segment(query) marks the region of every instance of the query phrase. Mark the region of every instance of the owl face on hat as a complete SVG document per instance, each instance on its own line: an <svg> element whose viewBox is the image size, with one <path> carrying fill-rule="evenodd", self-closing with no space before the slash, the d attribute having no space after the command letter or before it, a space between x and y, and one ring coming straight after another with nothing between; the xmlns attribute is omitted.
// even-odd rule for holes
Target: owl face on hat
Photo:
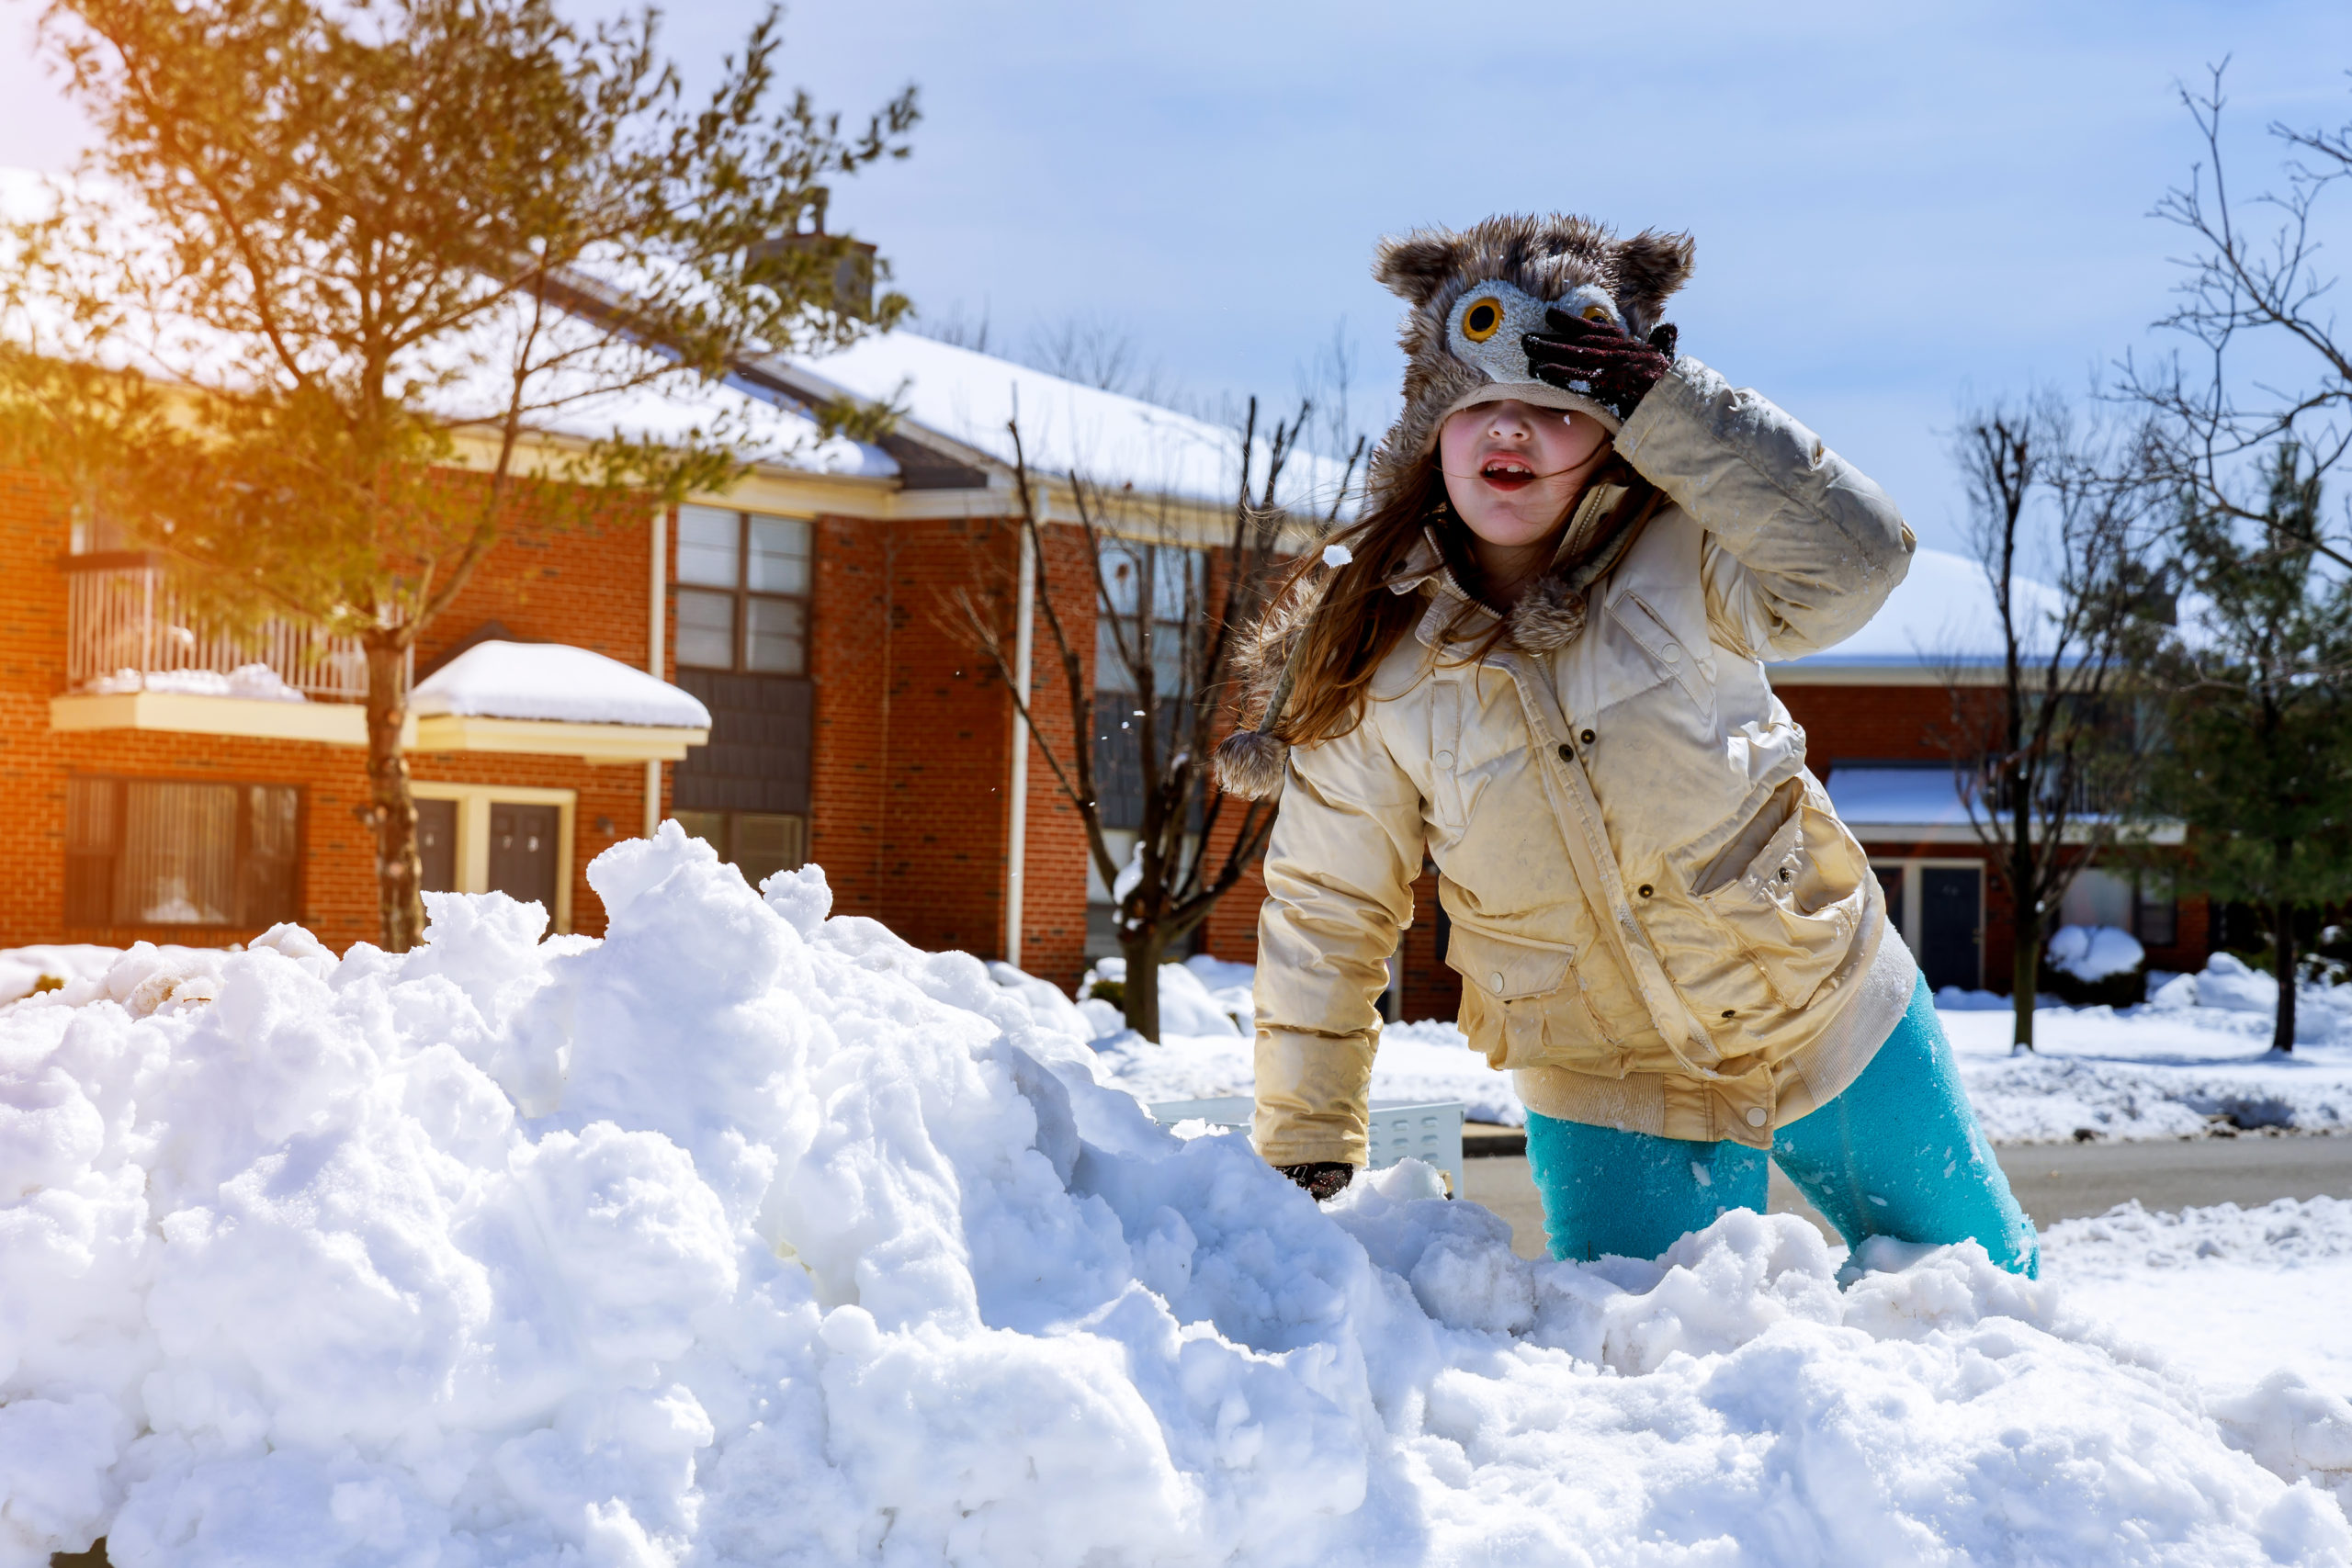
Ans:
<svg viewBox="0 0 2352 1568"><path fill-rule="evenodd" d="M1465 231L1424 230L1383 242L1375 258L1374 276L1409 303L1399 341L1408 357L1403 412L1375 455L1368 480L1375 506L1403 485L1417 483L1443 419L1459 408L1505 399L1590 414L1614 434L1620 423L1612 412L1592 400L1536 379L1527 367L1522 342L1527 333L1546 331L1545 313L1555 309L1643 337L1657 325L1666 301L1690 274L1692 245L1688 236L1646 231L1623 242L1582 218L1558 216L1492 218Z"/></svg>

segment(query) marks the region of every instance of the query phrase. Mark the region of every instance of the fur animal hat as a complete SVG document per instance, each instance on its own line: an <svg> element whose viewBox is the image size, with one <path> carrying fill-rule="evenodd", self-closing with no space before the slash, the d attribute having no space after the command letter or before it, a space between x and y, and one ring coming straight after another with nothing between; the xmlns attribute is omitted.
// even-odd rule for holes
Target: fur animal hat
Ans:
<svg viewBox="0 0 2352 1568"><path fill-rule="evenodd" d="M1560 308L1645 340L1658 323L1665 303L1691 273L1690 237L1647 231L1623 242L1583 218L1496 216L1460 232L1427 228L1380 243L1374 274L1410 306L1399 337L1408 359L1402 412L1375 452L1367 478L1367 510L1419 487L1442 423L1458 409L1505 399L1591 415L1615 435L1622 422L1606 404L1536 379L1527 366L1522 337L1546 329L1547 310ZM1539 654L1564 646L1582 634L1589 588L1622 557L1657 501L1631 506L1624 486L1597 482L1572 517L1553 569L1511 607L1507 626L1514 646ZM1224 789L1250 799L1274 798L1283 787L1290 748L1277 736L1320 586L1261 626L1251 661L1259 671L1278 671L1255 728L1238 730L1219 747L1215 763ZM1424 571L1390 584L1398 591L1412 589L1439 568L1433 544Z"/></svg>
<svg viewBox="0 0 2352 1568"><path fill-rule="evenodd" d="M1463 407L1503 399L1590 414L1614 434L1622 422L1597 400L1539 381L1528 369L1521 341L1526 333L1545 331L1545 311L1557 307L1645 339L1658 322L1666 302L1690 275L1693 246L1689 235L1647 231L1620 242L1606 229L1579 217L1498 216L1458 232L1431 227L1382 242L1375 254L1374 275L1409 304L1399 339L1408 359L1401 413L1374 455L1368 478L1371 505L1379 506L1401 488L1414 483L1446 417Z"/></svg>

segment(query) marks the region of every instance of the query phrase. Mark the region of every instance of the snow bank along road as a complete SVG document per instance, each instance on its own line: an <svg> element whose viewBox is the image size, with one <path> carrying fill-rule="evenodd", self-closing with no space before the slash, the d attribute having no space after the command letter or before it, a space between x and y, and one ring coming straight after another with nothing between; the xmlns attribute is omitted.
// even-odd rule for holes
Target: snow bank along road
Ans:
<svg viewBox="0 0 2352 1568"><path fill-rule="evenodd" d="M2352 1555L2352 1404L2290 1374L2222 1399L2051 1287L2000 1275L1973 1249L1871 1249L1846 1271L1802 1221L1736 1213L1651 1263L1535 1264L1512 1256L1502 1224L1408 1163L1318 1209L1232 1137L1178 1138L1096 1077L1096 1054L970 957L913 952L872 921L831 919L818 874L772 878L763 899L673 827L602 855L589 874L612 917L607 939L538 941L540 912L497 897L435 897L430 944L398 960L359 946L340 962L298 931L202 961L145 953L0 1014L0 1558L26 1565L105 1533L118 1564L827 1563L2341 1563ZM2193 1259L2254 1237L2212 1224L2162 1239ZM2153 1244L2130 1235L2098 1242L2119 1260Z"/></svg>

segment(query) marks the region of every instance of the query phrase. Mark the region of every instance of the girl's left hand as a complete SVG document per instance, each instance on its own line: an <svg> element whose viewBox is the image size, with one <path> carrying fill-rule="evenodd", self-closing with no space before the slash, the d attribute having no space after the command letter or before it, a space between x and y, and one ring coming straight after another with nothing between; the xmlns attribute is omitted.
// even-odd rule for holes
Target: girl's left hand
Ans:
<svg viewBox="0 0 2352 1568"><path fill-rule="evenodd" d="M1531 372L1547 384L1589 396L1615 412L1621 421L1630 419L1634 408L1671 367L1679 333L1671 323L1660 323L1645 344L1604 321L1592 321L1556 309L1546 311L1547 333L1525 334L1522 343Z"/></svg>

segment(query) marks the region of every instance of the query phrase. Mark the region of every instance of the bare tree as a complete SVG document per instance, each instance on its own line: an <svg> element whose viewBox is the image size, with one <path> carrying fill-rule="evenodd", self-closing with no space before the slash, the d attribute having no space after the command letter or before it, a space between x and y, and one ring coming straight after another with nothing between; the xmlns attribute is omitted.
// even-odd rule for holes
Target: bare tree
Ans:
<svg viewBox="0 0 2352 1568"><path fill-rule="evenodd" d="M1076 509L1076 570L1061 570L1026 453L1017 416L1011 423L1022 543L1034 562L1036 610L1066 689L1071 739L1059 748L1038 725L1032 696L1015 679L1015 631L968 590L953 598L955 615L1006 684L1057 786L1081 817L1094 869L1114 894L1118 938L1126 966L1122 1006L1128 1025L1148 1039L1159 1038L1159 969L1166 954L1189 936L1261 855L1273 818L1271 806L1227 796L1213 787L1214 747L1237 720L1238 657L1301 534L1328 529L1337 518L1363 454L1359 446L1320 516L1298 517L1280 503L1283 476L1313 410L1308 402L1261 439L1253 399L1239 436L1239 483L1227 536L1209 548L1188 547L1165 505L1137 513L1127 491L1067 475ZM1134 852L1124 866L1112 849L1104 762L1114 758L1130 770L1141 801ZM1084 637L1087 619L1096 627L1095 669L1090 671Z"/></svg>
<svg viewBox="0 0 2352 1568"><path fill-rule="evenodd" d="M2182 86L2178 94L2205 143L2205 155L2153 211L2193 237L2174 306L2156 324L2188 338L2194 347L2148 365L2126 358L2116 391L2153 412L2165 433L2165 476L2204 514L2245 523L2267 536L2278 525L2268 502L2276 448L2292 442L2314 481L2324 479L2352 450L2352 341L2339 337L2331 299L2336 278L2320 266L2325 203L2352 179L2352 121L2335 130L2299 130L2274 121L2267 130L2285 152L2281 185L2246 198L2234 195L2222 152L2225 62L2211 69L2203 92ZM2341 509L2334 533L2314 514L2300 545L2344 568L2352 568L2352 536ZM2249 351L2264 355L2258 371L2245 364Z"/></svg>
<svg viewBox="0 0 2352 1568"><path fill-rule="evenodd" d="M2139 737L2118 696L2140 654L2151 581L2143 566L2143 525L2153 496L2144 434L2107 440L2080 436L2063 401L2045 392L2017 407L1998 403L1966 416L1953 445L1970 500L1970 539L1991 592L2001 639L2001 665L1991 685L1955 661L1945 671L1951 725L1943 733L1972 825L1990 854L1992 875L2013 905L2014 1047L2031 1051L2041 954L2047 919L2080 870L2117 840L2133 804ZM2052 581L2041 583L2023 575L2046 523Z"/></svg>

